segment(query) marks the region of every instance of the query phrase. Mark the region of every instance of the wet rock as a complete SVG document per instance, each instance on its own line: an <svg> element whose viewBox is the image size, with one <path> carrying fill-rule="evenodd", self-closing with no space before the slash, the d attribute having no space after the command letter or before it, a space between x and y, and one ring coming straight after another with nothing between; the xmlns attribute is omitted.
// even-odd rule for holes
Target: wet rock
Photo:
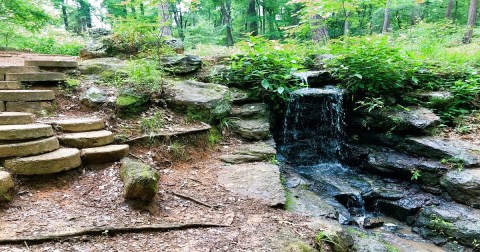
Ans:
<svg viewBox="0 0 480 252"><path fill-rule="evenodd" d="M317 233L315 240L316 247L320 249L320 251L331 251L340 252L351 251L352 246L354 245L354 241L352 235L345 231L343 227L334 222L327 220L317 218L312 222L307 224L308 227L313 230Z"/></svg>
<svg viewBox="0 0 480 252"><path fill-rule="evenodd" d="M371 130L387 132L405 132L415 134L427 134L437 126L440 124L440 118L428 109L421 107L409 107L405 108L375 109L371 111L365 110L359 110L360 118L356 120L359 125Z"/></svg>
<svg viewBox="0 0 480 252"><path fill-rule="evenodd" d="M300 186L306 188L308 188L311 184L309 181L300 176L296 174L290 174L287 178L285 184L288 188L295 188Z"/></svg>
<svg viewBox="0 0 480 252"><path fill-rule="evenodd" d="M236 133L242 137L248 140L264 140L270 138L271 134L270 133L270 123L268 118L260 118L258 119L231 119L230 124L231 122L231 127L232 131Z"/></svg>
<svg viewBox="0 0 480 252"><path fill-rule="evenodd" d="M467 247L473 247L480 236L480 210L470 208L459 204L451 203L444 203L438 206L423 208L415 222L416 231L425 238L431 239L438 244L443 244L450 240Z"/></svg>
<svg viewBox="0 0 480 252"><path fill-rule="evenodd" d="M202 61L200 57L193 55L169 55L160 57L160 65L167 71L173 73L171 74L183 75L195 72L199 70L202 65Z"/></svg>
<svg viewBox="0 0 480 252"><path fill-rule="evenodd" d="M184 44L182 40L178 38L168 38L164 40L163 43L173 50L175 53L179 54L183 54L185 50L185 48Z"/></svg>
<svg viewBox="0 0 480 252"><path fill-rule="evenodd" d="M90 88L80 95L80 99L81 103L89 107L98 107L105 104L109 102L108 92L106 90L95 87Z"/></svg>
<svg viewBox="0 0 480 252"><path fill-rule="evenodd" d="M384 219L379 217L367 217L364 219L363 226L365 228L374 228L383 226L384 222Z"/></svg>
<svg viewBox="0 0 480 252"><path fill-rule="evenodd" d="M404 150L417 155L437 159L445 159L446 162L455 165L462 162L466 166L475 166L480 164L480 146L475 145L461 140L453 139L444 139L440 137L410 137L401 145Z"/></svg>
<svg viewBox="0 0 480 252"><path fill-rule="evenodd" d="M3 170L0 170L0 203L10 202L13 199L14 195L14 182L12 176L7 172Z"/></svg>
<svg viewBox="0 0 480 252"><path fill-rule="evenodd" d="M270 115L269 108L267 104L261 103L249 103L251 104L246 104L239 106L233 106L231 110L230 115L234 117L249 118L268 118Z"/></svg>
<svg viewBox="0 0 480 252"><path fill-rule="evenodd" d="M465 170L453 170L449 172L442 178L441 183L442 186L449 194L454 200L476 208L480 208L480 169L467 169Z"/></svg>
<svg viewBox="0 0 480 252"><path fill-rule="evenodd" d="M150 166L139 161L128 158L124 158L121 163L120 176L124 184L124 196L126 199L137 200L148 202L152 201L156 194L158 190L158 186L159 174L152 168Z"/></svg>
<svg viewBox="0 0 480 252"><path fill-rule="evenodd" d="M209 120L222 117L228 114L231 108L231 94L228 88L222 85L192 81L186 81L178 83L170 84L165 87L165 91L169 98L167 102L173 109L180 110L185 112L195 119Z"/></svg>
<svg viewBox="0 0 480 252"><path fill-rule="evenodd" d="M285 205L286 201L284 189L280 181L280 171L278 166L276 165L265 163L254 163L250 164L244 164L228 166L218 172L218 182L228 190L246 197L257 199L269 206L276 207Z"/></svg>
<svg viewBox="0 0 480 252"><path fill-rule="evenodd" d="M104 73L105 71L112 72L116 72L125 67L125 61L121 60L117 58L110 57L108 58L99 58L87 60L84 60L79 63L79 67L80 73L85 75L98 74Z"/></svg>
<svg viewBox="0 0 480 252"><path fill-rule="evenodd" d="M243 163L254 162L269 161L275 156L276 152L275 148L268 144L263 142L258 142L253 144L247 144L239 146L234 149L231 154L224 155L220 156L220 159L225 162L235 164L239 164Z"/></svg>
<svg viewBox="0 0 480 252"><path fill-rule="evenodd" d="M415 216L422 207L436 204L440 203L431 198L431 196L427 194L417 194L415 195L408 195L410 196L395 201L381 200L377 201L378 210L385 215L390 216L400 221L407 221L409 217Z"/></svg>
<svg viewBox="0 0 480 252"><path fill-rule="evenodd" d="M329 204L327 200L320 197L310 190L306 190L299 187L290 189L292 198L287 207L287 210L307 216L312 217L324 217L332 219L337 219L337 210Z"/></svg>
<svg viewBox="0 0 480 252"><path fill-rule="evenodd" d="M322 70L320 71L315 71L295 72L293 75L299 79L303 83L313 88L318 87L335 84L335 82L330 73L326 71Z"/></svg>

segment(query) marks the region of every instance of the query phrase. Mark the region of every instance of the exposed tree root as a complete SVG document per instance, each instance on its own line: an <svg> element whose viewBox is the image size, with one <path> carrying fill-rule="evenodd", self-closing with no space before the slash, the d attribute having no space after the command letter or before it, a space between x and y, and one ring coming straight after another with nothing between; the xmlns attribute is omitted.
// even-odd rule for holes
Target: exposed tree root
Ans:
<svg viewBox="0 0 480 252"><path fill-rule="evenodd" d="M104 226L102 227L91 227L81 228L71 231L55 233L50 234L8 238L0 239L0 244L35 244L47 242L55 240L86 235L110 235L124 233L155 232L163 232L175 230L222 227L230 227L229 225L206 223L193 223L183 224L174 223L170 224L159 224L129 227Z"/></svg>
<svg viewBox="0 0 480 252"><path fill-rule="evenodd" d="M218 208L221 206L217 205L211 205L207 203L196 199L190 196L182 194L178 192L171 191L170 193L178 197L189 200L198 204L201 205L211 208Z"/></svg>

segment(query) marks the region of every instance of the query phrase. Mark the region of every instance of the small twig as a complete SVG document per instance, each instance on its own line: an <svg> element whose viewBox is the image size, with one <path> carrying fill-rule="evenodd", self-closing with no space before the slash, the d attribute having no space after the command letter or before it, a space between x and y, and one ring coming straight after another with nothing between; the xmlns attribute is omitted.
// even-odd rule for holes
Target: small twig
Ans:
<svg viewBox="0 0 480 252"><path fill-rule="evenodd" d="M83 193L82 192L81 196L84 196L88 194L94 189L95 185L93 186L92 186L87 190Z"/></svg>
<svg viewBox="0 0 480 252"><path fill-rule="evenodd" d="M129 227L115 226L92 227L82 228L71 231L49 234L35 236L17 237L0 239L0 244L18 244L35 243L37 244L65 238L87 235L98 235L127 233L152 232L164 232L174 230L178 230L202 228L227 227L231 225L208 223L190 223L184 224L173 223L169 224L161 224Z"/></svg>
<svg viewBox="0 0 480 252"><path fill-rule="evenodd" d="M211 205L202 201L198 200L187 195L182 194L177 192L171 191L170 192L170 193L176 196L189 200L201 205L211 208L218 208L221 206L217 205Z"/></svg>
<svg viewBox="0 0 480 252"><path fill-rule="evenodd" d="M129 153L130 156L134 157L134 158L139 160L143 162L148 164L148 162L140 157L132 153Z"/></svg>
<svg viewBox="0 0 480 252"><path fill-rule="evenodd" d="M204 185L203 182L194 178L190 178L189 176L188 180L189 179L200 184Z"/></svg>

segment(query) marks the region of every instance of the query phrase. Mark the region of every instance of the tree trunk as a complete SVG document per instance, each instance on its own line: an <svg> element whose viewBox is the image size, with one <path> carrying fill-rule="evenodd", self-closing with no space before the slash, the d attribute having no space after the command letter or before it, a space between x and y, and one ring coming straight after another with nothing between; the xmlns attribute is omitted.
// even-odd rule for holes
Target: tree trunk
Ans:
<svg viewBox="0 0 480 252"><path fill-rule="evenodd" d="M468 14L467 31L463 39L463 43L465 44L469 44L471 41L473 34L473 30L476 20L477 10L478 4L478 0L471 0Z"/></svg>
<svg viewBox="0 0 480 252"><path fill-rule="evenodd" d="M258 35L258 20L256 8L256 0L249 0L249 3L247 13L247 17L249 29L249 31L253 37Z"/></svg>
<svg viewBox="0 0 480 252"><path fill-rule="evenodd" d="M390 25L390 0L387 0L387 1L384 13L384 21L382 30L382 34L384 34L388 33Z"/></svg>
<svg viewBox="0 0 480 252"><path fill-rule="evenodd" d="M223 23L226 27L226 38L227 46L232 46L234 45L232 28L231 11L231 0L222 0L221 3L221 11L223 18Z"/></svg>
<svg viewBox="0 0 480 252"><path fill-rule="evenodd" d="M328 39L329 38L328 33L328 29L323 18L319 15L315 15L313 18L312 27L313 25L312 34L312 40L316 42L326 42Z"/></svg>
<svg viewBox="0 0 480 252"><path fill-rule="evenodd" d="M62 15L64 23L65 29L67 30L69 29L68 16L67 10L65 2L65 0L62 0L61 7L62 11Z"/></svg>
<svg viewBox="0 0 480 252"><path fill-rule="evenodd" d="M145 8L143 3L140 3L140 10L141 16L145 16Z"/></svg>
<svg viewBox="0 0 480 252"><path fill-rule="evenodd" d="M446 12L445 17L445 18L450 19L452 18L452 13L454 2L453 0L449 0L449 1Z"/></svg>
<svg viewBox="0 0 480 252"><path fill-rule="evenodd" d="M160 36L163 37L171 37L172 35L171 24L169 8L169 2L165 0L162 0L158 5L159 20Z"/></svg>
<svg viewBox="0 0 480 252"><path fill-rule="evenodd" d="M345 13L344 25L343 34L344 36L348 36L349 32L349 13L347 10Z"/></svg>
<svg viewBox="0 0 480 252"><path fill-rule="evenodd" d="M176 4L172 3L172 9L174 16L175 23L179 34L179 36L183 41L185 37L183 30L184 25L183 22L183 18L182 13L180 8L177 8Z"/></svg>

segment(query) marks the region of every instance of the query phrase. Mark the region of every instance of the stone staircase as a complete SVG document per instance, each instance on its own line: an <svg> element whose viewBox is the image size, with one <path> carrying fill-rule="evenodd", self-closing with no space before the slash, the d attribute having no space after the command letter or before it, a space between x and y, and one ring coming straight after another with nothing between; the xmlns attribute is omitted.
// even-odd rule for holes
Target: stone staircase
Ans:
<svg viewBox="0 0 480 252"><path fill-rule="evenodd" d="M103 119L83 118L52 121L48 123L34 123L34 114L21 112L0 112L0 165L12 173L22 175L39 175L50 174L72 169L79 167L83 163L93 164L106 163L118 161L129 154L129 145L110 145L114 140L112 132L104 130L105 126Z"/></svg>

